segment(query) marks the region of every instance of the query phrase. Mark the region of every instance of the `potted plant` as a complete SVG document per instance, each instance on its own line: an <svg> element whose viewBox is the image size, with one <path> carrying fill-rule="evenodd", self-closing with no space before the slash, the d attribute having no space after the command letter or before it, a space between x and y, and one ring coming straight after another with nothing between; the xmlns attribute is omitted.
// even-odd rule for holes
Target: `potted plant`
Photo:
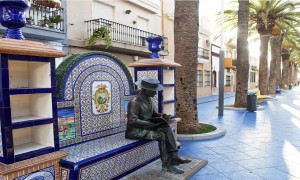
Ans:
<svg viewBox="0 0 300 180"><path fill-rule="evenodd" d="M49 27L51 28L55 27L54 26L55 23L56 25L64 20L62 19L61 15L55 15L50 17L49 18Z"/></svg>
<svg viewBox="0 0 300 180"><path fill-rule="evenodd" d="M107 48L112 45L112 40L110 36L110 32L108 28L106 26L102 26L104 27L101 27L95 30L89 39L88 42L89 47L90 47L95 44L97 40L104 40L106 44L106 48Z"/></svg>
<svg viewBox="0 0 300 180"><path fill-rule="evenodd" d="M58 10L62 9L60 3L53 0L36 0L35 3L37 5L43 6L46 7L60 9Z"/></svg>
<svg viewBox="0 0 300 180"><path fill-rule="evenodd" d="M35 24L34 23L34 19L30 16L27 18L26 19L26 24L31 25Z"/></svg>
<svg viewBox="0 0 300 180"><path fill-rule="evenodd" d="M49 18L45 17L47 16L45 15L42 20L39 21L39 25L42 27L49 27L50 22Z"/></svg>

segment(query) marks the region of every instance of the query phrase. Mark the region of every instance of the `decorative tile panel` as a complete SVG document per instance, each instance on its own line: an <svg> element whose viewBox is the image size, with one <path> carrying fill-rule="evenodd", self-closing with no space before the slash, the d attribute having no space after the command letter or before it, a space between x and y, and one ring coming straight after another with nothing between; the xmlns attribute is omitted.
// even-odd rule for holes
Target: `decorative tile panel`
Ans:
<svg viewBox="0 0 300 180"><path fill-rule="evenodd" d="M145 163L150 160L159 156L159 152L158 145L156 141L152 141L152 142L146 144L130 150L123 153L117 154L117 155L91 165L86 168L81 169L80 174L80 179L113 179L118 176L136 167Z"/></svg>
<svg viewBox="0 0 300 180"><path fill-rule="evenodd" d="M0 156L3 157L3 151L2 138L1 126L1 122L0 125Z"/></svg>
<svg viewBox="0 0 300 180"><path fill-rule="evenodd" d="M47 168L28 174L26 174L26 175L15 178L14 180L34 180L32 179L37 180L55 180L55 170L54 166L52 166Z"/></svg>
<svg viewBox="0 0 300 180"><path fill-rule="evenodd" d="M62 168L61 171L61 180L68 180L69 178L69 170L64 168Z"/></svg>
<svg viewBox="0 0 300 180"><path fill-rule="evenodd" d="M112 91L110 82L108 81L94 81L92 84L92 111L94 115L98 115L108 113L111 111L111 105L112 101L111 94Z"/></svg>
<svg viewBox="0 0 300 180"><path fill-rule="evenodd" d="M75 97L74 102L78 101L80 105L80 111L76 111L77 108L75 108L75 117L80 117L80 122L76 121L76 136L80 134L83 136L119 127L121 126L121 119L125 116L121 116L121 109L124 113L124 102L121 101L121 96L120 92L123 92L120 88L119 84L114 77L110 73L102 72L96 72L86 77L82 77L82 83L80 88L76 84L75 89L76 91L77 87L80 89L78 96L75 90ZM111 104L111 111L107 113L101 114L94 114L92 105L93 103L92 84L97 80L109 82L112 85L110 94L112 103Z"/></svg>
<svg viewBox="0 0 300 180"><path fill-rule="evenodd" d="M78 106L78 102L77 104L74 104L74 101L60 101L62 102L57 102L57 108L71 107Z"/></svg>
<svg viewBox="0 0 300 180"><path fill-rule="evenodd" d="M139 80L149 77L151 78L158 79L158 70L147 70L143 71L137 71L137 80ZM158 111L158 95L155 95L152 99L152 101L154 105L155 110Z"/></svg>
<svg viewBox="0 0 300 180"><path fill-rule="evenodd" d="M108 57L102 56L93 56L89 58L85 58L77 63L70 71L68 74L63 96L65 101L59 101L57 104L59 109L70 108L74 108L74 137L67 136L65 137L60 136L60 147L62 147L105 136L126 130L126 123L125 100L131 99L130 92L129 82L125 73L121 66ZM102 102L105 96L105 103L98 103Z"/></svg>
<svg viewBox="0 0 300 180"><path fill-rule="evenodd" d="M67 100L72 100L74 97L74 90L73 88L77 82L79 77L81 76L85 76L91 72L93 70L87 70L87 68L91 67L95 67L96 69L99 67L105 67L111 70L108 71L114 71L117 75L116 77L120 78L123 86L124 87L124 91L123 91L125 95L129 95L130 93L130 89L128 81L125 73L121 67L120 65L119 65L114 61L107 57L90 57L92 58L87 58L76 65L76 68L72 69L65 83L64 94L64 99Z"/></svg>
<svg viewBox="0 0 300 180"><path fill-rule="evenodd" d="M59 141L64 141L70 139L74 139L75 137L75 115L74 108L62 108L58 109L58 125Z"/></svg>
<svg viewBox="0 0 300 180"><path fill-rule="evenodd" d="M98 139L76 145L62 149L64 151L68 153L68 156L64 159L68 161L76 163L82 160L90 158L113 150L132 143L136 142L136 140L126 139L124 133L120 133L118 134L117 134Z"/></svg>

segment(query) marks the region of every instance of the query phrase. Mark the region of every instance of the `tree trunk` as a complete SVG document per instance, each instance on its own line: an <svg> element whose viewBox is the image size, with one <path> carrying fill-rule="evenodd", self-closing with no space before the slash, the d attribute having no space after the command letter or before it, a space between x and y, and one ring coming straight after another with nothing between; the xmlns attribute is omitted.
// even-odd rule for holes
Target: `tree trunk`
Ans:
<svg viewBox="0 0 300 180"><path fill-rule="evenodd" d="M271 61L270 68L269 85L269 94L274 94L276 93L275 89L276 89L277 82L276 81L277 73L281 73L276 71L279 69L277 68L281 66L279 64L281 57L281 47L282 41L280 37L274 37L270 39L271 51Z"/></svg>
<svg viewBox="0 0 300 180"><path fill-rule="evenodd" d="M292 83L293 67L294 67L292 63L290 62L289 63L288 79L288 84Z"/></svg>
<svg viewBox="0 0 300 180"><path fill-rule="evenodd" d="M247 91L248 87L249 69L249 61L248 40L248 30L249 8L249 1L241 0L239 0L238 22L238 28L239 30L237 36L237 78L236 91L235 102L234 106L237 107L246 107L247 103Z"/></svg>
<svg viewBox="0 0 300 180"><path fill-rule="evenodd" d="M264 35L260 35L260 55L259 72L259 86L260 94L265 95L267 95L268 91L268 65L267 61L268 55L268 45L270 37L270 35L266 34L262 34Z"/></svg>
<svg viewBox="0 0 300 180"><path fill-rule="evenodd" d="M298 71L297 66L298 65L294 64L293 75L293 83L295 84L297 81L297 75Z"/></svg>
<svg viewBox="0 0 300 180"><path fill-rule="evenodd" d="M276 67L275 66L276 72L276 86L279 86L280 87L282 79L282 73L281 69L282 59L281 52L282 54L282 43L284 38L283 34L282 36L281 34L279 43L280 49L278 53L280 54L277 54L278 56Z"/></svg>
<svg viewBox="0 0 300 180"><path fill-rule="evenodd" d="M184 131L190 131L195 129L199 124L198 120L197 107L197 91L196 80L198 60L198 43L199 21L199 1L197 0L181 1L183 0L175 0L175 8L174 31L175 55L175 61L183 66L177 68L176 73L176 116L183 118L178 124L178 128Z"/></svg>
<svg viewBox="0 0 300 180"><path fill-rule="evenodd" d="M284 88L284 85L288 85L288 79L289 63L289 58L290 54L286 53L284 54L282 54L282 75L281 88Z"/></svg>

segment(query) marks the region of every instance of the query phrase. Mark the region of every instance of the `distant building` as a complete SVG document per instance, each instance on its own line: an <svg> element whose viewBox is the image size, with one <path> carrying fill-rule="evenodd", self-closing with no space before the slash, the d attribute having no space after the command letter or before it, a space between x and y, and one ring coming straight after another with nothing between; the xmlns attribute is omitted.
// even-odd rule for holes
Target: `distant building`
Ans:
<svg viewBox="0 0 300 180"><path fill-rule="evenodd" d="M66 34L66 1L52 0L55 4L46 3L42 3L39 1L29 0L30 6L29 10L26 14L26 26L22 28L23 36L28 40L43 42L54 48L59 50L63 50L66 46L67 41L66 40L67 35ZM0 25L0 32L1 36L5 32L6 28ZM63 59L58 57L56 60L57 67Z"/></svg>
<svg viewBox="0 0 300 180"><path fill-rule="evenodd" d="M199 17L199 31L198 52L198 56L197 77L197 97L208 96L212 94L212 82L211 75L212 77L211 68L211 43L210 41L211 31L210 27L211 21L204 17Z"/></svg>
<svg viewBox="0 0 300 180"><path fill-rule="evenodd" d="M70 55L96 50L99 50L111 53L121 59L125 65L127 65L139 59L149 57L150 53L147 47L146 37L155 36L164 36L164 41L162 50L160 53L162 57L166 57L169 55L168 38L164 35L167 30L165 29L166 25L165 24L169 25L172 20L166 15L169 11L165 12L163 3L159 0L150 0L146 1L142 0L117 0L113 1L109 0L86 0L82 1L67 1L67 12L68 26L67 30L68 38L68 51ZM90 46L88 45L89 40L98 29L104 29L108 30L112 42L110 47L106 48L107 43L103 40L98 40ZM170 42L170 44L174 44L174 42Z"/></svg>

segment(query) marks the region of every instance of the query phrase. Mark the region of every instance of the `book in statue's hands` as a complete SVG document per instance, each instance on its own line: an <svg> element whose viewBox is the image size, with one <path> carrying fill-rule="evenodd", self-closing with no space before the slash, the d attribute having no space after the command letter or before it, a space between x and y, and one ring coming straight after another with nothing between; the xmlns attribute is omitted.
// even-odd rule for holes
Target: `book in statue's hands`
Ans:
<svg viewBox="0 0 300 180"><path fill-rule="evenodd" d="M152 117L154 118L150 118L150 121L154 123L159 123L168 125L168 122L164 119L161 117Z"/></svg>

